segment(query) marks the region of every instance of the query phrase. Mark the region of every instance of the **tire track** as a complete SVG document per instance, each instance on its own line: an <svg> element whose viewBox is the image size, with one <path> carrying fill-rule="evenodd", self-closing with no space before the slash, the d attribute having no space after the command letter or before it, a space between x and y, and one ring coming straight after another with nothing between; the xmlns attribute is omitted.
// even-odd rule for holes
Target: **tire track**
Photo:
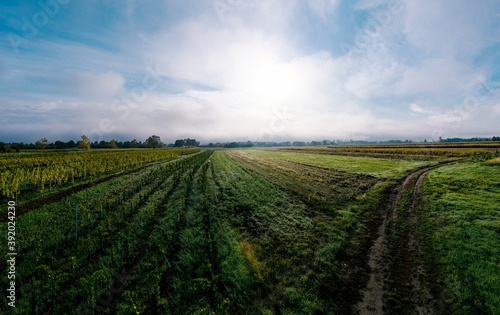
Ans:
<svg viewBox="0 0 500 315"><path fill-rule="evenodd" d="M414 264L411 268L411 276L408 280L411 284L411 300L415 314L442 314L445 308L444 293L435 298L422 281L425 274L422 259L425 253L422 247L417 227L418 221L418 207L421 200L423 180L428 173L451 162L447 162L415 171L410 174L400 183L393 188L388 202L385 207L380 207L379 212L381 222L377 230L376 238L368 253L368 265L371 269L366 287L360 291L361 301L355 306L355 311L360 314L384 314L385 308L385 297L388 292L388 276L395 271L390 269L390 263L387 256L391 245L391 234L394 228L391 223L398 218L398 208L404 207L404 211L408 211L407 223L410 226L407 245ZM405 204L402 200L404 193L412 190L412 196L409 204Z"/></svg>

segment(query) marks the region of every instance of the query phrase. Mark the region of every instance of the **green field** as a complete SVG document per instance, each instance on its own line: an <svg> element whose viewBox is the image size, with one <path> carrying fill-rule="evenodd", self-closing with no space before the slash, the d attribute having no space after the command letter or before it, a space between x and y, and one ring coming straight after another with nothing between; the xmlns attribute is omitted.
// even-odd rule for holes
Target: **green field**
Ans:
<svg viewBox="0 0 500 315"><path fill-rule="evenodd" d="M296 153L256 150L252 150L247 152L261 156L275 158L308 165L354 173L370 175L380 179L397 178L402 176L411 170L425 166L429 166L437 164L437 162L427 161L415 161L386 159L382 159L363 157L328 155L301 153Z"/></svg>
<svg viewBox="0 0 500 315"><path fill-rule="evenodd" d="M430 173L424 184L424 193L427 197L428 211L422 219L426 224L423 229L429 234L428 243L437 256L443 277L449 287L451 296L457 301L456 312L464 314L500 314L500 167L476 164L466 164L454 166L444 167Z"/></svg>
<svg viewBox="0 0 500 315"><path fill-rule="evenodd" d="M93 154L74 152L68 157L50 152L31 157L8 155L23 171L16 170L6 161L2 181L5 193L0 228L5 231L15 222L16 279L16 309L9 308L6 298L0 306L0 313L25 314L79 314L83 313L138 314L349 314L358 312L372 269L368 262L383 221L393 217L386 227L388 250L379 252L391 274L382 294L387 311L410 315L414 308L410 287L411 268L421 260L427 271L426 278L439 279L439 287L448 297L447 311L458 314L495 313L499 306L500 242L500 169L495 159L481 159L444 167L435 161L379 158L254 150L231 150L147 151L127 152L116 161L117 151L109 150ZM418 232L427 255L415 260L408 242L410 219L408 207L412 200L421 200ZM400 186L405 176L431 166L436 168L425 177L422 196L413 196L414 176L407 188ZM0 268L8 270L8 242L0 242L0 250L5 253ZM16 216L7 215L7 202L17 195ZM9 287L8 277L1 277L0 287Z"/></svg>

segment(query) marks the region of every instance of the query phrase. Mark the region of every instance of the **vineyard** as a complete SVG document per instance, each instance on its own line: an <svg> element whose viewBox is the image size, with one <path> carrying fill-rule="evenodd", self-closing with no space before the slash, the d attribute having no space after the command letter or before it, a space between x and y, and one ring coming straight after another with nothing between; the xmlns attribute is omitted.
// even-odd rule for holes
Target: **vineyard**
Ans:
<svg viewBox="0 0 500 315"><path fill-rule="evenodd" d="M88 178L92 179L98 176L112 172L173 158L180 155L193 153L199 151L195 149L190 150L176 150L138 151L130 150L126 152L99 151L83 152L51 152L47 154L12 154L0 155L0 194L4 197L13 197L35 187L42 195L47 185L49 190L68 182L82 181Z"/></svg>
<svg viewBox="0 0 500 315"><path fill-rule="evenodd" d="M4 203L0 228L6 232L12 220L7 220L7 203L17 198L17 214L15 218L16 260L15 266L16 308L10 307L6 298L0 306L0 313L25 314L226 314L277 313L289 314L356 313L371 271L368 257L384 216L381 210L395 197L393 192L409 174L442 166L437 160L385 159L355 156L341 156L289 151L179 149L175 150L142 150L32 153L1 155L0 166ZM449 284L447 308L458 312L491 310L498 305L498 300L488 297L499 290L496 284L480 280L499 272L494 258L487 258L486 247L478 247L473 253L485 256L484 264L461 270L457 265L468 259L460 233L464 230L479 243L498 234L498 200L497 182L488 176L498 177L498 164L494 158L486 161L467 160L468 169L458 165L441 167L425 180L426 214L421 216L423 246L429 250L424 269L442 270L436 277ZM465 204L454 210L447 189L457 192L460 200L466 200L469 189L487 198L474 214ZM399 258L398 243L392 242L391 255ZM396 311L398 304L392 304L390 291L383 299ZM464 291L455 288L470 285L460 278L470 279L474 286ZM9 270L8 255L0 264L2 270ZM496 253L498 247L493 239L488 244L491 252ZM470 302L472 294L481 294L482 302ZM456 175L471 178L471 182L457 182ZM0 243L0 251L8 253L7 240ZM0 286L9 288L9 279L2 276ZM399 225L389 227L398 232ZM439 212L443 206L448 212Z"/></svg>

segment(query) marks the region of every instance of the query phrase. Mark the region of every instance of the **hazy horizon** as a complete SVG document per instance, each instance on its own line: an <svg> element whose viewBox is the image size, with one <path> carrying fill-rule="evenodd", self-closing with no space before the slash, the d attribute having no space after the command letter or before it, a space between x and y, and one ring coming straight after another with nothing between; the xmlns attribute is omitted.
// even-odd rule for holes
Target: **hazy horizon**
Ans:
<svg viewBox="0 0 500 315"><path fill-rule="evenodd" d="M84 133L93 141L145 139L154 133L167 143L186 137L194 138L202 143L236 141L300 141L348 139L373 141L394 139L435 141L439 138L499 136L500 114L500 3L492 0L466 1L308 0L238 1L234 0L194 1L165 0L161 2L128 0L123 2L95 1L44 0L39 1L4 1L0 24L0 141L33 143L44 136L49 142L79 140Z"/></svg>

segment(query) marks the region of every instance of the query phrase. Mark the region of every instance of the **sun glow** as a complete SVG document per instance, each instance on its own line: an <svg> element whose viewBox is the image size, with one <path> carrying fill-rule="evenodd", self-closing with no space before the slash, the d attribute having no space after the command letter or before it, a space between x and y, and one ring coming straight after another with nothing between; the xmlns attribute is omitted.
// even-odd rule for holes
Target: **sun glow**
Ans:
<svg viewBox="0 0 500 315"><path fill-rule="evenodd" d="M294 66L274 63L263 63L258 65L252 72L250 84L250 91L268 101L278 101L289 98L295 91L298 85L298 77L293 67Z"/></svg>

